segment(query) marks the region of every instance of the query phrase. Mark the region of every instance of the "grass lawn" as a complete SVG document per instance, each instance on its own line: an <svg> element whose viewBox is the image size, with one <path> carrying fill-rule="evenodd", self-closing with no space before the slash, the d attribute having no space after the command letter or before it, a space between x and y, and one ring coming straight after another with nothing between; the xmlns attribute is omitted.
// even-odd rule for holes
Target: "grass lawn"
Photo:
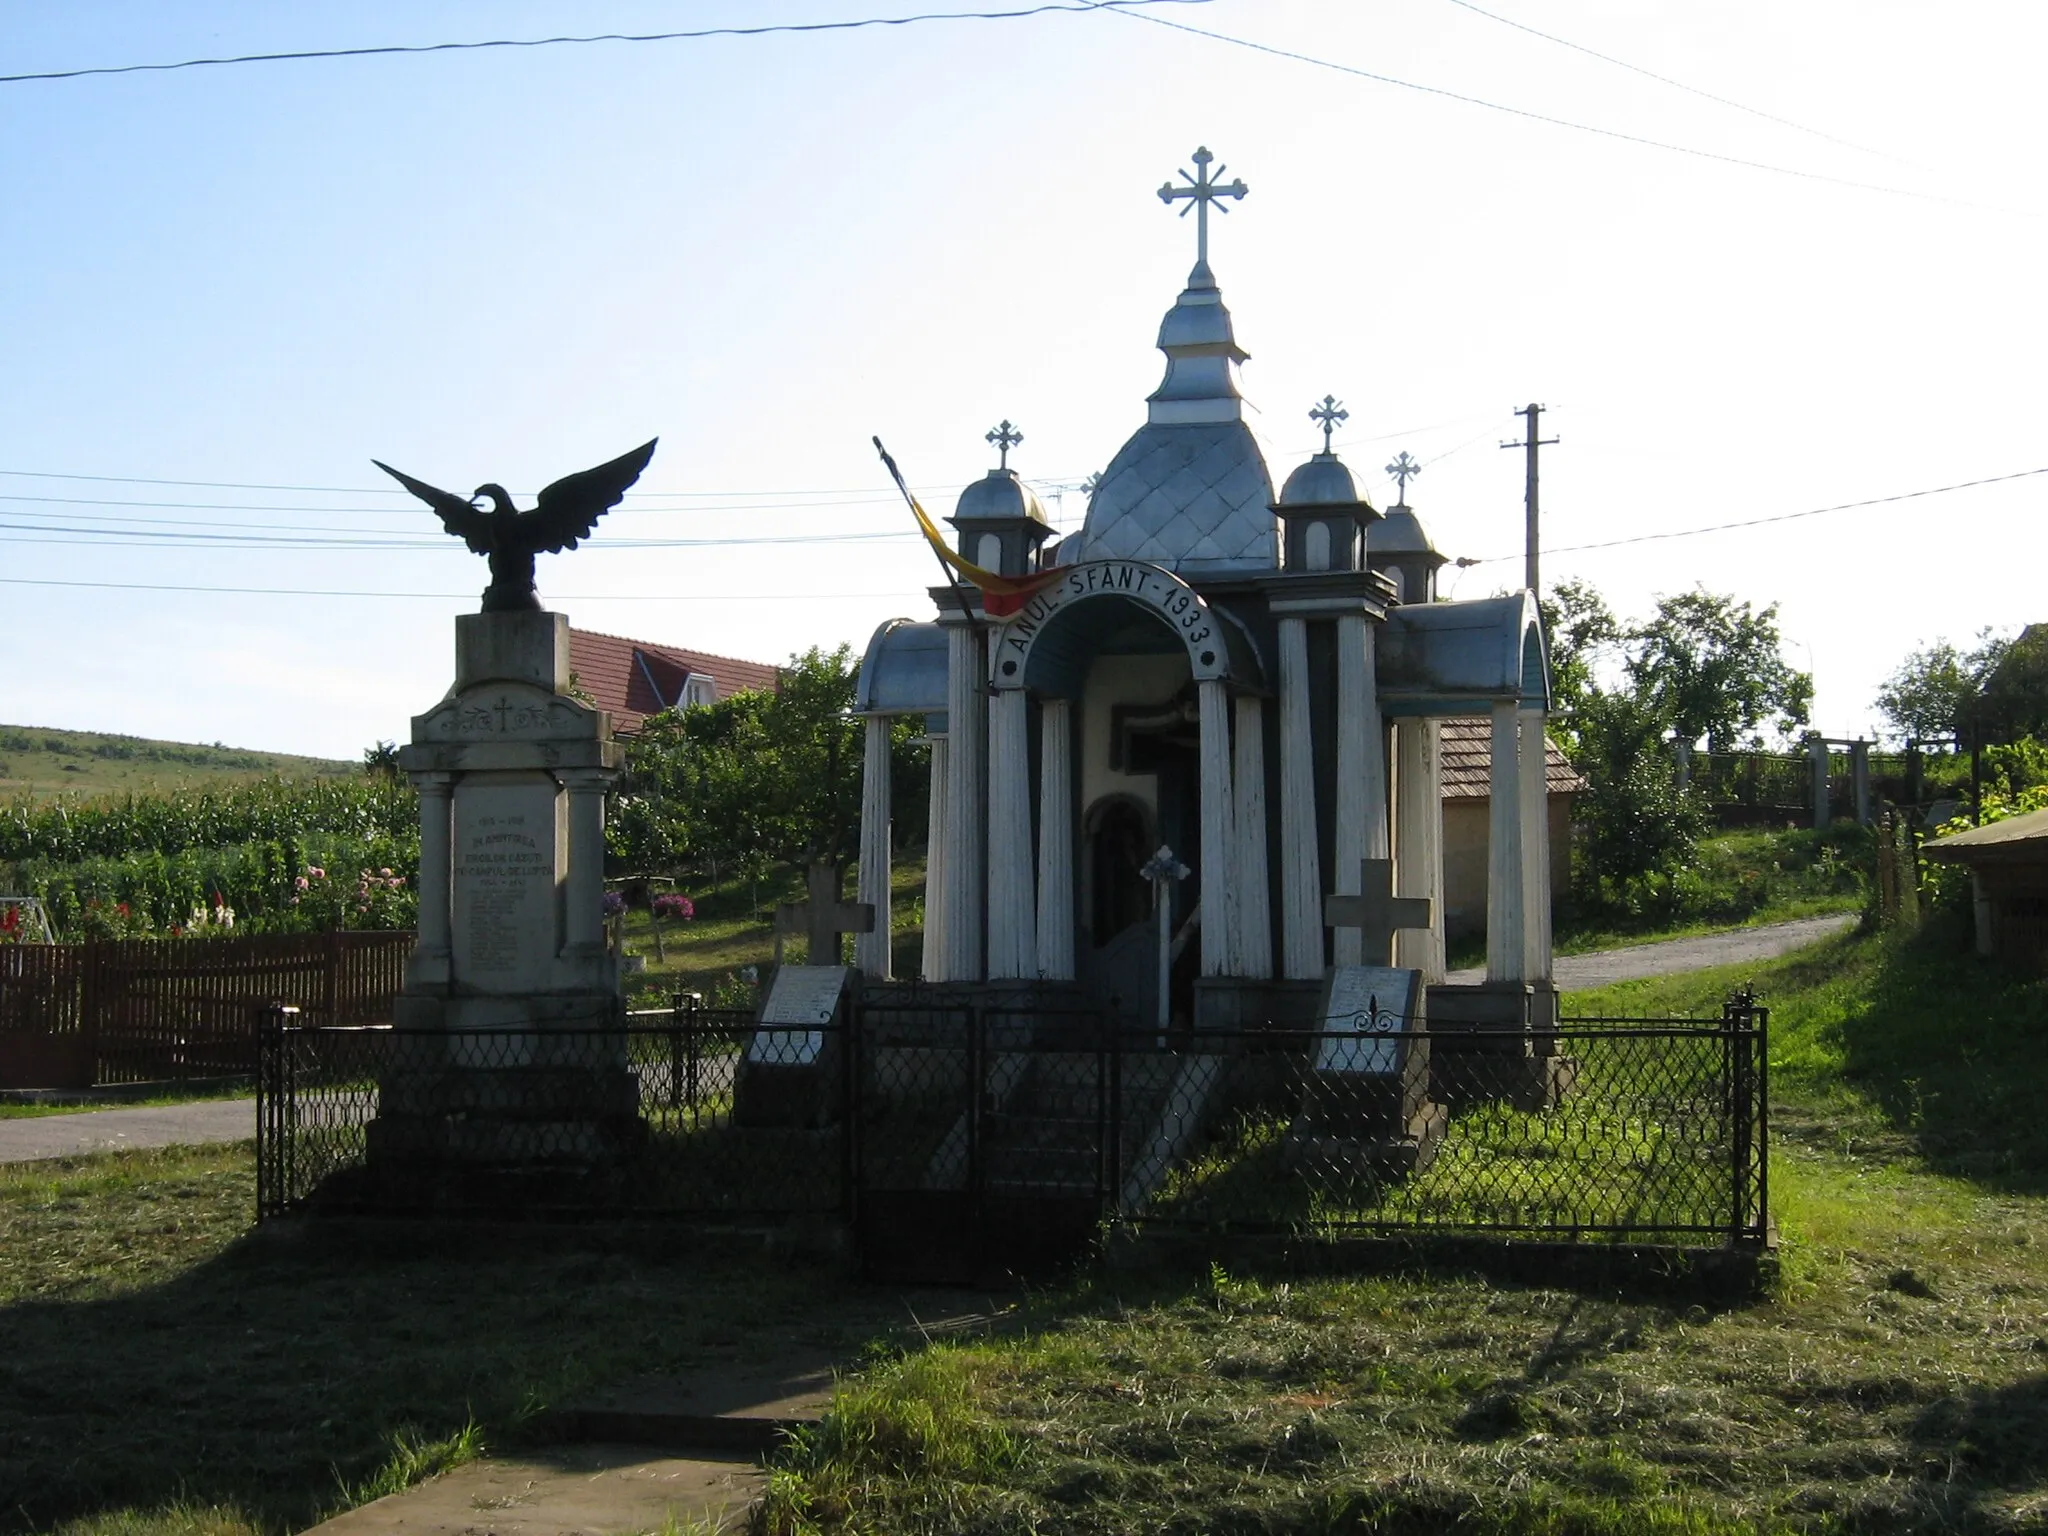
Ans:
<svg viewBox="0 0 2048 1536"><path fill-rule="evenodd" d="M718 1251L666 1256L628 1238L613 1247L547 1230L511 1234L483 1253L378 1252L300 1232L250 1238L255 1182L251 1146L243 1144L0 1166L0 1531L64 1531L69 1536L244 1536L300 1530L333 1509L399 1486L490 1444L515 1445L532 1416L605 1380L786 1350L792 1343L843 1350L848 1359L907 1321L900 1296L831 1281L814 1268L764 1260L759 1238Z"/></svg>
<svg viewBox="0 0 2048 1536"><path fill-rule="evenodd" d="M1024 1337L922 1351L871 1370L843 1390L831 1420L783 1459L764 1524L768 1532L1212 1532L1752 1533L1774 1531L2011 1531L2048 1529L2048 1137L2048 984L1985 971L1939 933L1919 945L1855 935L1755 972L1776 1009L1774 1198L1785 1236L1783 1274L1769 1300L1734 1306L1517 1286L1454 1273L1360 1280L1229 1274L1095 1277L1036 1297ZM1660 1011L1709 1005L1749 975L1730 972L1631 984L1573 1000L1583 1009Z"/></svg>
<svg viewBox="0 0 2048 1536"><path fill-rule="evenodd" d="M2016 1531L2048 1528L2048 983L1988 972L1937 933L1919 945L1861 934L1753 970L1773 1004L1774 1204L1785 1235L1783 1275L1769 1299L1746 1304L1520 1285L1454 1272L1360 1279L1173 1271L1084 1275L1029 1295L1022 1330L995 1340L930 1345L902 1331L899 1299L741 1247L668 1258L541 1235L467 1258L247 1238L252 1181L247 1147L122 1154L0 1170L0 1528L91 1536L229 1536L294 1529L353 1493L393 1485L488 1444L514 1444L535 1411L605 1379L772 1347L793 1336L835 1345L855 1365L822 1429L780 1456L762 1532L1479 1532L1550 1536L1801 1531ZM1693 1009L1750 976L1702 973L1577 997L1580 1008Z"/></svg>
<svg viewBox="0 0 2048 1536"><path fill-rule="evenodd" d="M299 779L352 776L362 771L357 763L207 745L167 742L113 734L0 725L0 799L24 795L39 800L70 793L92 798L204 788L275 776Z"/></svg>

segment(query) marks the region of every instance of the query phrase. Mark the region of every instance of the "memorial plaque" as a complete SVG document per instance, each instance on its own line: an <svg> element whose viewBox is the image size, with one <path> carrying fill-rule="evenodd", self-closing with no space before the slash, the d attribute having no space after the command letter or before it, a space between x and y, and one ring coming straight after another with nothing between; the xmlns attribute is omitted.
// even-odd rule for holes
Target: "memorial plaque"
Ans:
<svg viewBox="0 0 2048 1536"><path fill-rule="evenodd" d="M797 1030L788 1026L831 1025L852 970L844 966L785 965L778 970L746 1053L749 1064L773 1066L800 1066L814 1064L822 1053L824 1037L821 1029Z"/></svg>
<svg viewBox="0 0 2048 1536"><path fill-rule="evenodd" d="M524 774L495 781L466 781L455 787L454 804L452 891L453 953L456 979L486 992L521 992L546 987L558 945L558 878L561 836L558 788L549 776Z"/></svg>
<svg viewBox="0 0 2048 1536"><path fill-rule="evenodd" d="M1420 1026L1423 994L1420 971L1378 966L1338 966L1331 972L1321 1023L1327 1037L1322 1041L1317 1066L1318 1071L1391 1076L1400 1070L1400 1044L1390 1036Z"/></svg>

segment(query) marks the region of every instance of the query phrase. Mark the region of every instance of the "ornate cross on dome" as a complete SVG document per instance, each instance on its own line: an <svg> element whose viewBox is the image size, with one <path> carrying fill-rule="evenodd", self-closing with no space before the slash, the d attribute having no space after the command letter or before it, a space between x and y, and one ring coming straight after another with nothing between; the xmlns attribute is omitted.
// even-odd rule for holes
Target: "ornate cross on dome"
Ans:
<svg viewBox="0 0 2048 1536"><path fill-rule="evenodd" d="M1309 415L1311 419L1320 423L1325 437L1324 454L1332 452L1331 441L1336 424L1348 420L1348 411L1336 402L1334 396L1327 395L1319 405L1311 408Z"/></svg>
<svg viewBox="0 0 2048 1536"><path fill-rule="evenodd" d="M1023 435L1006 419L985 435L985 440L999 448L1000 459L999 468L1007 469L1007 454L1010 449L1023 441Z"/></svg>
<svg viewBox="0 0 2048 1536"><path fill-rule="evenodd" d="M1385 468L1385 472L1397 480L1398 490L1398 505L1405 506L1405 490L1407 482L1411 479L1419 476L1421 465L1412 460L1407 451L1403 450Z"/></svg>
<svg viewBox="0 0 2048 1536"><path fill-rule="evenodd" d="M1217 179L1225 168L1220 166L1213 177L1208 168L1214 157L1205 147L1198 147L1192 157L1197 169L1193 177L1185 170L1178 172L1188 184L1179 187L1170 181L1162 185L1158 192L1160 199L1169 206L1176 200L1186 199L1190 207L1180 210L1183 218L1191 207L1196 211L1198 224L1198 265L1207 265L1207 216L1209 205L1223 198L1242 199L1249 190L1241 178L1225 185ZM1227 214L1228 208L1218 208Z"/></svg>

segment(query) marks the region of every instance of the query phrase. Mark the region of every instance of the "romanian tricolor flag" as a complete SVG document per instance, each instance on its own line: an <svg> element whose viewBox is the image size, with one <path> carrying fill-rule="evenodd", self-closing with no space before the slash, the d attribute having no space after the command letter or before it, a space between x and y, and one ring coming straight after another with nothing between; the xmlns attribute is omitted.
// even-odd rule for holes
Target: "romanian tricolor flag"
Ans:
<svg viewBox="0 0 2048 1536"><path fill-rule="evenodd" d="M893 459L875 438L875 445L933 551L948 570L977 588L982 593L984 613L993 618L1004 618L1019 611L1036 592L1055 581L1061 573L1052 571L1020 577L1010 577L986 570L966 560L950 547L927 513L908 488Z"/></svg>

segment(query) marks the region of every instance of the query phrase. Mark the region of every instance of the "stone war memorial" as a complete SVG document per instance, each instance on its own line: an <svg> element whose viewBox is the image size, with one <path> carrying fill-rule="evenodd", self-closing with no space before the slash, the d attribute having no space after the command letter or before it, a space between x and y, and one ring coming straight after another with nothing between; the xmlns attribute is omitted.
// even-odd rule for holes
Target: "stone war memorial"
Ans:
<svg viewBox="0 0 2048 1536"><path fill-rule="evenodd" d="M637 1088L626 1058L619 976L603 927L604 797L622 762L607 715L570 695L568 619L542 608L534 584L534 555L575 545L638 477L656 447L652 442L608 464L554 483L522 514L495 484L480 488L492 511L381 466L434 509L450 532L490 559L491 579L479 612L457 617L454 686L440 703L416 718L399 762L419 790L421 812L420 931L395 1019L403 1044L381 1075L377 1116L367 1130L370 1171L413 1177L516 1168L603 1169L634 1149L642 1133Z"/></svg>

